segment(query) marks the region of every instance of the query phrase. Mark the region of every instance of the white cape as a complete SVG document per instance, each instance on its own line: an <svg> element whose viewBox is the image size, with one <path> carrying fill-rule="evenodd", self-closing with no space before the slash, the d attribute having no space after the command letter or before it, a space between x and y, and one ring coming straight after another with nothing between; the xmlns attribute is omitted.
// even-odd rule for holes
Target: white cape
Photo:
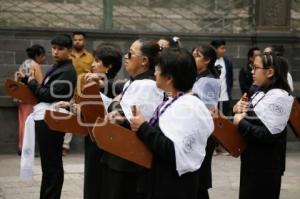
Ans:
<svg viewBox="0 0 300 199"><path fill-rule="evenodd" d="M153 115L158 105L162 103L163 101L164 96L163 91L158 88L157 89L156 82L153 80L148 79L145 79L141 80L137 80L133 81L130 85L127 82L123 89L126 89L128 85L129 85L120 102L123 112L124 110L125 117L129 120L132 116L131 106L136 105L137 105L147 121L151 120L150 119Z"/></svg>
<svg viewBox="0 0 300 199"><path fill-rule="evenodd" d="M259 92L258 94L253 96L252 103L255 107L254 108L254 112L255 112L257 116L268 129L272 134L277 134L283 131L286 126L289 119L290 114L294 98L285 91L281 89L272 89L265 94L263 92Z"/></svg>
<svg viewBox="0 0 300 199"><path fill-rule="evenodd" d="M24 133L24 137L23 142L21 159L20 172L20 178L25 181L32 180L34 167L35 142L35 121L42 120L44 119L45 111L49 109L52 110L51 107L52 104L48 103L45 103L41 102L33 107L33 111L27 118L25 122ZM60 112L68 112L64 109L59 109Z"/></svg>
<svg viewBox="0 0 300 199"><path fill-rule="evenodd" d="M210 113L202 101L198 98L190 94L186 94L177 99L175 102L173 102L159 118L159 126L165 136L169 138L174 143L176 160L176 168L179 175L181 175L188 172L192 172L200 168L206 154L205 150L208 138L214 130L214 124Z"/></svg>
<svg viewBox="0 0 300 199"><path fill-rule="evenodd" d="M114 99L110 98L101 92L100 93L100 94L104 107L107 113L108 109L109 105L110 105L113 100Z"/></svg>

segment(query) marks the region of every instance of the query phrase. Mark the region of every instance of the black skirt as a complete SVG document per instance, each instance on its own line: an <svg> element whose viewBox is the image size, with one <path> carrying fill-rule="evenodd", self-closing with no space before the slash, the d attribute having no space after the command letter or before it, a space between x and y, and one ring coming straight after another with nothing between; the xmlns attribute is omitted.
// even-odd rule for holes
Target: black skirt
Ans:
<svg viewBox="0 0 300 199"><path fill-rule="evenodd" d="M262 172L260 173L248 172L241 170L240 181L239 199L279 199L280 195L281 183L282 172Z"/></svg>
<svg viewBox="0 0 300 199"><path fill-rule="evenodd" d="M101 194L100 198L107 199L135 199L136 197L137 191L136 193L137 187L137 173L133 172L129 172L119 171L112 169L108 166L106 164L102 164L101 167L101 176L102 180L100 184L101 184Z"/></svg>
<svg viewBox="0 0 300 199"><path fill-rule="evenodd" d="M101 168L100 159L103 153L103 151L97 147L96 143L91 141L90 137L86 135L85 140L85 158L84 179L84 199L99 199L101 190L100 188L101 186Z"/></svg>

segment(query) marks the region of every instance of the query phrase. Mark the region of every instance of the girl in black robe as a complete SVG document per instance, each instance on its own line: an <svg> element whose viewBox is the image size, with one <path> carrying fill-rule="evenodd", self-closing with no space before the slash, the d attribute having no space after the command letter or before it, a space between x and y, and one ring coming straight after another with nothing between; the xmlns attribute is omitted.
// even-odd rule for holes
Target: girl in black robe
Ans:
<svg viewBox="0 0 300 199"><path fill-rule="evenodd" d="M216 53L213 47L206 45L195 47L192 51L197 67L197 80L194 85L192 91L197 94L200 99L205 103L206 107L210 110L212 114L216 111L221 88L220 80L219 79L219 75L214 65L217 57ZM208 189L212 187L212 172L211 167L213 154L216 144L216 143L212 136L210 136L207 142L206 150L206 154L200 170L199 177L199 184L198 199L209 199Z"/></svg>
<svg viewBox="0 0 300 199"><path fill-rule="evenodd" d="M286 77L286 72L284 72L282 59L273 54L266 53L261 56L257 56L254 61L252 72L254 84L260 87L261 91L255 93L251 98L249 103L244 100L240 100L234 107L235 116L234 117L234 123L238 128L241 134L247 141L247 149L242 153L241 158L240 188L239 197L241 199L265 198L272 199L278 199L280 195L281 178L285 170L286 148L286 128L294 98L290 94L290 89Z"/></svg>

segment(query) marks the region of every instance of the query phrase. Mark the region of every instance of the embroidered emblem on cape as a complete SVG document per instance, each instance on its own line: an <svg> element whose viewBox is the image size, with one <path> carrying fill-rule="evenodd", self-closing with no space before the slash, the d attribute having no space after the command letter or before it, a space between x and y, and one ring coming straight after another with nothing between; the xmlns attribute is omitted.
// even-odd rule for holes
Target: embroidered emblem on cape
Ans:
<svg viewBox="0 0 300 199"><path fill-rule="evenodd" d="M189 135L185 137L184 137L183 141L185 154L186 153L191 153L189 152L193 151L194 144L196 143L196 139L195 136L197 135L193 134L191 135Z"/></svg>

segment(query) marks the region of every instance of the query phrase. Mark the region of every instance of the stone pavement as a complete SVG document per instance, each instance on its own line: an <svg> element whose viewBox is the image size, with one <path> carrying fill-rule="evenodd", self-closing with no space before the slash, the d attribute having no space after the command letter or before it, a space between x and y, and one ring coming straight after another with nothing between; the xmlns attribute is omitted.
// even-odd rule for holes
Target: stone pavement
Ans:
<svg viewBox="0 0 300 199"><path fill-rule="evenodd" d="M39 189L41 177L40 160L36 157L35 166L35 173L33 181L27 183L20 181L18 176L20 160L19 156L15 155L0 155L0 199L35 199L39 198ZM238 198L239 174L239 168L240 164L238 159L227 156L215 156L213 160L213 184L214 188L210 190L211 198L214 199L234 199ZM61 199L83 199L83 154L71 154L64 158L65 179ZM283 179L282 185L281 198L284 199L300 199L300 151L294 151L292 152L288 152L287 157L287 170Z"/></svg>

